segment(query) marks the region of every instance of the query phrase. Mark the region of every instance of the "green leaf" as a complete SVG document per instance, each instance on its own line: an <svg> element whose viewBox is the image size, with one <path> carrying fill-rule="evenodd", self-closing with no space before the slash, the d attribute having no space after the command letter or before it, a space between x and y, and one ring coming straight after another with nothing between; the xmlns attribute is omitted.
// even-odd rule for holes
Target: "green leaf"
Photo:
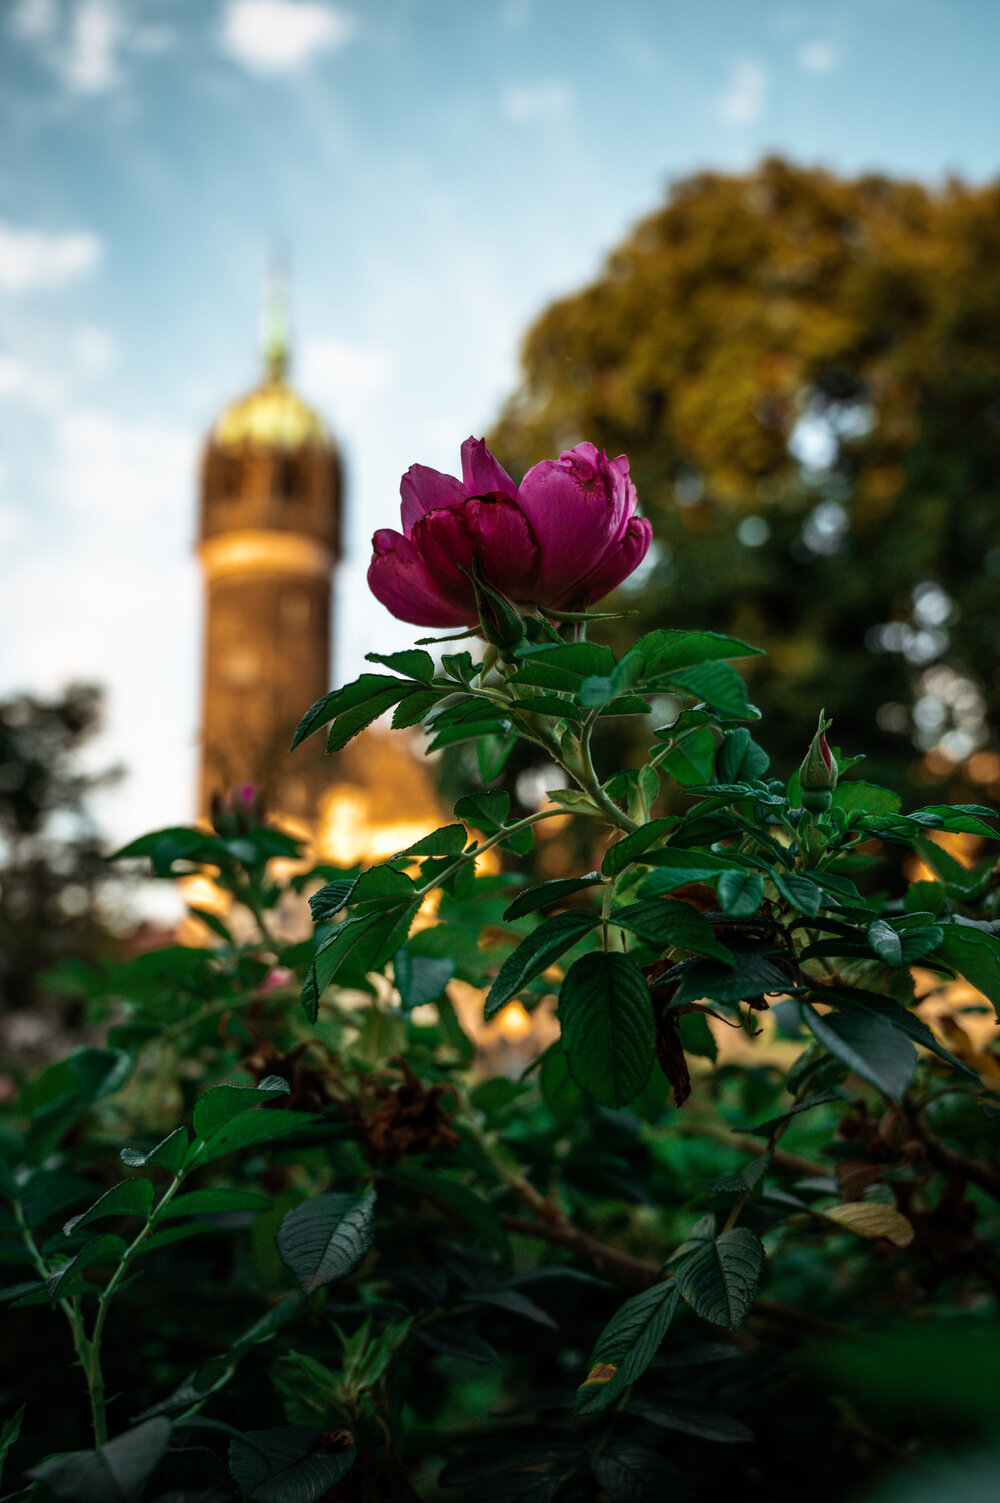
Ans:
<svg viewBox="0 0 1000 1503"><path fill-rule="evenodd" d="M449 956L437 957L414 955L404 945L393 958L394 978L404 1012L410 1012L415 1008L428 1003L436 1002L455 973L455 960Z"/></svg>
<svg viewBox="0 0 1000 1503"><path fill-rule="evenodd" d="M669 686L706 704L728 718L758 718L758 714L748 702L744 680L728 662L712 661L669 675Z"/></svg>
<svg viewBox="0 0 1000 1503"><path fill-rule="evenodd" d="M99 1263L118 1262L126 1247L125 1240L118 1236L105 1234L92 1240L74 1256L50 1273L45 1281L50 1304L54 1307L59 1300L70 1296L87 1282L83 1277L84 1270Z"/></svg>
<svg viewBox="0 0 1000 1503"><path fill-rule="evenodd" d="M503 1253L507 1252L508 1240L494 1206L474 1189L446 1175L417 1165L407 1164L391 1170L393 1179L409 1185L458 1214L488 1243Z"/></svg>
<svg viewBox="0 0 1000 1503"><path fill-rule="evenodd" d="M263 1079L256 1086L232 1085L221 1085L210 1088L195 1103L193 1114L193 1128L197 1138L208 1139L228 1122L252 1108L290 1093L290 1085L283 1077L271 1075Z"/></svg>
<svg viewBox="0 0 1000 1503"><path fill-rule="evenodd" d="M387 675L363 674L355 681L323 696L306 711L297 728L290 749L294 751L301 742L334 718L356 710L364 710L367 705L391 693L394 697L381 707L386 708L405 692L406 685L398 679Z"/></svg>
<svg viewBox="0 0 1000 1503"><path fill-rule="evenodd" d="M809 916L815 917L823 904L823 894L821 889L808 877L795 873L785 873L776 868L771 871L770 876L779 893L791 907Z"/></svg>
<svg viewBox="0 0 1000 1503"><path fill-rule="evenodd" d="M437 829L422 838L409 847L397 854L401 856L452 856L460 854L464 849L468 838L464 824L451 824Z"/></svg>
<svg viewBox="0 0 1000 1503"><path fill-rule="evenodd" d="M738 1330L752 1307L765 1261L764 1248L758 1236L746 1227L738 1226L715 1236L715 1217L710 1215L698 1222L675 1256L677 1264L675 1276L679 1292L697 1314L713 1323Z"/></svg>
<svg viewBox="0 0 1000 1503"><path fill-rule="evenodd" d="M937 957L952 967L974 987L988 997L1000 1018L1000 942L992 935L968 925L948 924L943 926L943 937L937 949Z"/></svg>
<svg viewBox="0 0 1000 1503"><path fill-rule="evenodd" d="M617 663L611 647L588 641L566 644L541 644L518 652L517 656L530 661L541 661L544 665L557 667L582 677L599 676L611 676Z"/></svg>
<svg viewBox="0 0 1000 1503"><path fill-rule="evenodd" d="M205 1214L226 1214L235 1212L254 1211L268 1208L272 1203L268 1197L251 1191L222 1187L215 1187L195 1190L178 1196L169 1202L158 1215L158 1220Z"/></svg>
<svg viewBox="0 0 1000 1503"><path fill-rule="evenodd" d="M461 797L454 806L454 814L468 826L489 835L495 833L508 817L510 810L510 795L501 790L491 792L474 793Z"/></svg>
<svg viewBox="0 0 1000 1503"><path fill-rule="evenodd" d="M379 922L379 914L370 912L346 919L319 947L312 961L301 995L303 1009L309 1022L316 1022L320 997L339 969Z"/></svg>
<svg viewBox="0 0 1000 1503"><path fill-rule="evenodd" d="M251 1109L232 1119L200 1145L194 1144L186 1159L191 1165L200 1167L220 1157L247 1147L265 1143L294 1130L311 1125L317 1120L314 1114L281 1109Z"/></svg>
<svg viewBox="0 0 1000 1503"><path fill-rule="evenodd" d="M150 1166L161 1167L176 1172L182 1165L187 1154L189 1141L187 1130L183 1127L179 1127L153 1148L147 1151L126 1147L120 1151L121 1160L126 1166L137 1168Z"/></svg>
<svg viewBox="0 0 1000 1503"><path fill-rule="evenodd" d="M64 1234L68 1235L74 1230L106 1216L136 1215L146 1219L152 1206L154 1193L151 1181L143 1178L136 1178L119 1183L108 1190L87 1210L69 1220L63 1227Z"/></svg>
<svg viewBox="0 0 1000 1503"><path fill-rule="evenodd" d="M719 856L708 852L670 847L649 852L645 863L655 867L656 871L643 883L642 892L645 897L694 882L715 882L721 873L728 871L744 872L747 868L730 857Z"/></svg>
<svg viewBox="0 0 1000 1503"><path fill-rule="evenodd" d="M652 1401L632 1399L628 1407L629 1412L662 1428L723 1444L744 1443L754 1440L753 1432L740 1421L722 1411L682 1400Z"/></svg>
<svg viewBox="0 0 1000 1503"><path fill-rule="evenodd" d="M773 1151L769 1147L765 1152L752 1159L735 1173L701 1181L703 1187L713 1194L739 1195L751 1193L761 1181L769 1168L773 1158Z"/></svg>
<svg viewBox="0 0 1000 1503"><path fill-rule="evenodd" d="M317 1503L350 1471L356 1456L355 1445L332 1451L324 1445L325 1431L318 1427L281 1427L260 1431L252 1431L230 1443L228 1467L244 1498L251 1503Z"/></svg>
<svg viewBox="0 0 1000 1503"><path fill-rule="evenodd" d="M578 1414L591 1415L609 1408L626 1388L643 1374L656 1354L677 1308L679 1294L673 1281L659 1283L626 1301L601 1333L590 1358L588 1377L578 1390L575 1408Z"/></svg>
<svg viewBox="0 0 1000 1503"><path fill-rule="evenodd" d="M612 922L636 934L647 943L659 947L671 945L702 955L714 957L726 964L733 965L733 953L716 938L711 926L701 913L688 904L677 900L663 897L643 900L615 910L610 915Z"/></svg>
<svg viewBox="0 0 1000 1503"><path fill-rule="evenodd" d="M770 764L770 757L751 737L745 726L726 732L717 757L717 776L722 783L754 782L762 778Z"/></svg>
<svg viewBox="0 0 1000 1503"><path fill-rule="evenodd" d="M337 1192L319 1195L288 1212L282 1220L276 1238L278 1252L286 1266L293 1272L305 1294L350 1275L360 1265L373 1243L375 1191L370 1187L362 1196Z"/></svg>
<svg viewBox="0 0 1000 1503"><path fill-rule="evenodd" d="M0 1431L0 1481L4 1470L4 1464L9 1453L19 1438L26 1406L22 1405L15 1414L5 1421Z"/></svg>
<svg viewBox="0 0 1000 1503"><path fill-rule="evenodd" d="M432 681L434 674L434 664L431 655L424 650L414 648L388 654L370 653L365 654L366 661L379 663L406 677L426 682Z"/></svg>
<svg viewBox="0 0 1000 1503"><path fill-rule="evenodd" d="M840 782L833 794L833 806L850 813L859 811L872 814L895 814L901 809L901 799L895 792L863 781L852 781Z"/></svg>
<svg viewBox="0 0 1000 1503"><path fill-rule="evenodd" d="M715 738L707 725L694 727L679 735L666 754L657 755L657 766L683 787L695 787L707 783L713 772L716 747Z"/></svg>
<svg viewBox="0 0 1000 1503"><path fill-rule="evenodd" d="M880 1017L872 1015L833 1013L820 1016L810 1005L803 1008L804 1019L819 1043L855 1073L895 1101L899 1101L911 1083L916 1069L917 1057L915 1047L902 1032Z"/></svg>
<svg viewBox="0 0 1000 1503"><path fill-rule="evenodd" d="M984 823L984 818L996 820L998 811L975 805L931 805L907 815L908 820L926 828L941 829L956 832L972 833L994 840L998 839L998 832L994 826Z"/></svg>
<svg viewBox="0 0 1000 1503"><path fill-rule="evenodd" d="M171 1422L165 1418L157 1416L120 1435L94 1451L83 1451L52 1456L30 1469L27 1475L42 1483L58 1498L74 1503L136 1503L164 1455L171 1435Z"/></svg>
<svg viewBox="0 0 1000 1503"><path fill-rule="evenodd" d="M868 925L867 936L872 949L886 965L897 968L903 965L903 951L901 938L889 923L883 920L876 920Z"/></svg>
<svg viewBox="0 0 1000 1503"><path fill-rule="evenodd" d="M522 941L502 965L485 1001L484 1016L488 1021L529 982L544 971L598 925L601 916L592 911L572 910L544 920L535 930Z"/></svg>
<svg viewBox="0 0 1000 1503"><path fill-rule="evenodd" d="M582 877L558 878L527 888L508 906L503 915L505 920L512 920L554 904L572 894L590 887L602 885L602 877L595 870Z"/></svg>
<svg viewBox="0 0 1000 1503"><path fill-rule="evenodd" d="M411 692L396 705L391 721L392 729L404 729L424 720L427 715L445 695L447 690L428 690Z"/></svg>
<svg viewBox="0 0 1000 1503"><path fill-rule="evenodd" d="M731 969L726 969L706 961L697 962L683 973L672 1000L674 1006L679 1006L707 998L723 1003L733 1003L754 999L760 996L787 992L793 984L765 955L752 951L733 949Z"/></svg>
<svg viewBox="0 0 1000 1503"><path fill-rule="evenodd" d="M677 629L651 631L636 642L633 651L641 654L644 661L646 678L659 677L676 669L689 667L706 662L761 654L763 650L749 645L737 639L713 632L696 632Z"/></svg>
<svg viewBox="0 0 1000 1503"><path fill-rule="evenodd" d="M654 1450L634 1443L614 1439L602 1449L592 1452L591 1471L611 1503L695 1503L703 1496L694 1490L686 1475Z"/></svg>
<svg viewBox="0 0 1000 1503"><path fill-rule="evenodd" d="M476 748L479 771L484 782L489 782L500 775L520 741L520 736L518 732L511 730L501 734L491 733L478 735Z"/></svg>
<svg viewBox="0 0 1000 1503"><path fill-rule="evenodd" d="M719 876L717 887L721 910L732 917L749 917L757 912L764 898L764 879L762 873L746 871L727 871Z"/></svg>
<svg viewBox="0 0 1000 1503"><path fill-rule="evenodd" d="M603 811L587 794L578 789L566 788L549 789L549 797L551 801L571 813L592 816L596 815L603 818Z"/></svg>
<svg viewBox="0 0 1000 1503"><path fill-rule="evenodd" d="M313 921L317 923L331 919L346 906L350 899L357 882L357 877L335 879L327 884L308 899Z"/></svg>
<svg viewBox="0 0 1000 1503"><path fill-rule="evenodd" d="M542 715L548 717L570 719L577 722L582 721L582 711L571 701L553 696L528 696L518 700L511 708L520 712Z"/></svg>
<svg viewBox="0 0 1000 1503"><path fill-rule="evenodd" d="M561 988L558 1007L563 1044L574 1079L589 1094L604 1105L617 1108L628 1104L644 1086L652 1068L655 1039L655 1027L649 990L642 972L624 954L603 952L579 958L568 971Z"/></svg>
<svg viewBox="0 0 1000 1503"><path fill-rule="evenodd" d="M606 876L615 876L625 869L631 862L639 860L645 852L679 822L675 815L653 819L609 846L602 863L601 872Z"/></svg>

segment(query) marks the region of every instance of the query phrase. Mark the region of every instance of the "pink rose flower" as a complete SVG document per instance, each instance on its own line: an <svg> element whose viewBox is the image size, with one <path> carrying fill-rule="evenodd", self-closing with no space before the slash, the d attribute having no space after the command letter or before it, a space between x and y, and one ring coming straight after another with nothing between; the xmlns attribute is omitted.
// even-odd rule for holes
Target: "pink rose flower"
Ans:
<svg viewBox="0 0 1000 1503"><path fill-rule="evenodd" d="M401 481L401 533L386 528L375 533L368 582L373 594L398 618L424 627L474 626L479 618L471 576L474 562L483 581L519 604L554 610L582 610L607 594L633 572L645 555L653 533L649 521L635 516L637 500L625 455L612 460L590 443L582 443L553 460L534 465L518 488L481 440L470 438L462 446L462 480L421 465L412 465Z"/></svg>

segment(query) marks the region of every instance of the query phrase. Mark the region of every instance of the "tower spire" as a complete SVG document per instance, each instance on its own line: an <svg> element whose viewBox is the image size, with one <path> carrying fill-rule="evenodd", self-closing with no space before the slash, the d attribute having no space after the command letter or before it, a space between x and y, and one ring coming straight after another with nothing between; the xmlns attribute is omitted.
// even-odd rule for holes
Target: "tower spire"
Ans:
<svg viewBox="0 0 1000 1503"><path fill-rule="evenodd" d="M266 374L270 381L281 381L287 373L290 359L290 300L287 264L283 255L275 254L271 260L266 282L261 331L261 344Z"/></svg>

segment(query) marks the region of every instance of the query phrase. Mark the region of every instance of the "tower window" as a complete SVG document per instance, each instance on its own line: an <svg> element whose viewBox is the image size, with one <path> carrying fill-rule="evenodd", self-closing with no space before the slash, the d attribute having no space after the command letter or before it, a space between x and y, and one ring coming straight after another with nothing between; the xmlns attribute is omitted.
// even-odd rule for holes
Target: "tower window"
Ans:
<svg viewBox="0 0 1000 1503"><path fill-rule="evenodd" d="M274 477L274 493L283 500L293 500L301 495L301 479L298 467L294 461L288 460L283 460L276 463Z"/></svg>

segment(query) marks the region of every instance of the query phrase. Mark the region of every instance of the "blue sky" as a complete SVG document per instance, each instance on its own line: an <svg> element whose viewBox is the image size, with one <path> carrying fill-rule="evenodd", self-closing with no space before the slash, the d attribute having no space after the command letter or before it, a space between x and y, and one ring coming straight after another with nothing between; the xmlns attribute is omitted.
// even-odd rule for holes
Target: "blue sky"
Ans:
<svg viewBox="0 0 1000 1503"><path fill-rule="evenodd" d="M412 634L369 600L363 584L371 531L396 520L399 475L414 460L454 469L460 440L487 427L515 379L520 333L552 297L581 285L635 219L655 206L670 180L702 167L745 168L769 150L845 171L880 169L940 182L949 172L984 181L1000 168L995 91L1000 8L993 0L702 0L696 5L670 0L0 0L0 695L21 687L51 692L75 675L108 685L109 725L94 760L124 760L130 777L100 810L115 840L193 812L201 602L192 549L198 443L220 406L255 380L261 285L271 247L284 246L292 267L296 383L324 412L342 441L349 469L349 555L338 582L337 677L355 673L365 651L403 645Z"/></svg>

